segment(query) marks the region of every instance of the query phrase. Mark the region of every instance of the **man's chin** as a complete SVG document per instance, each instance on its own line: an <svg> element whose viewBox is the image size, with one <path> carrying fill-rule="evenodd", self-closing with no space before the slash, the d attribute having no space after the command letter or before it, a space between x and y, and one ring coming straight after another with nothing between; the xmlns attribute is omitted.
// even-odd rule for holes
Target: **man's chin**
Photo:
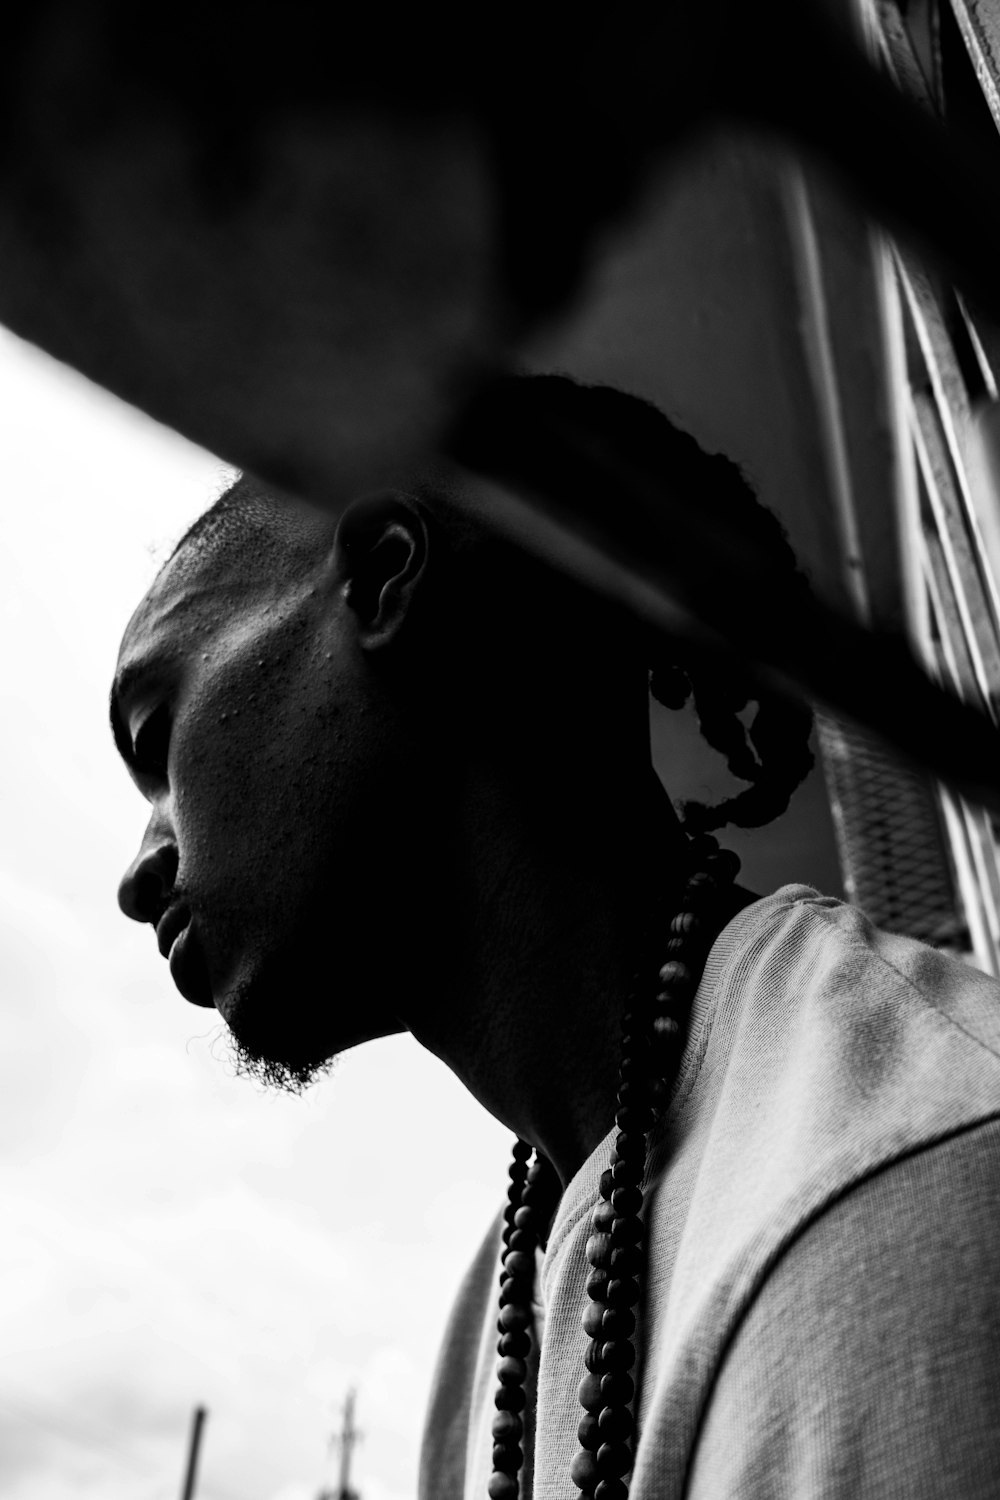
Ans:
<svg viewBox="0 0 1000 1500"><path fill-rule="evenodd" d="M246 1077L265 1088L299 1096L317 1080L331 1071L336 1061L337 1053L317 1063L289 1061L256 1053L240 1042L234 1033L230 1032L230 1050L236 1076Z"/></svg>
<svg viewBox="0 0 1000 1500"><path fill-rule="evenodd" d="M258 986L242 985L226 994L217 1006L229 1029L232 1060L238 1076L245 1076L266 1087L298 1095L330 1070L340 1049L321 1035L316 1016L307 1008L294 1012L285 1004L264 1001Z"/></svg>
<svg viewBox="0 0 1000 1500"><path fill-rule="evenodd" d="M320 983L313 972L306 974L289 963L260 962L241 965L241 971L219 986L217 1007L231 1034L236 1071L269 1087L299 1093L330 1070L336 1057L360 1043L407 1029L397 1017L385 1014L371 994L363 994L361 985L341 981L336 996L330 993L328 981Z"/></svg>

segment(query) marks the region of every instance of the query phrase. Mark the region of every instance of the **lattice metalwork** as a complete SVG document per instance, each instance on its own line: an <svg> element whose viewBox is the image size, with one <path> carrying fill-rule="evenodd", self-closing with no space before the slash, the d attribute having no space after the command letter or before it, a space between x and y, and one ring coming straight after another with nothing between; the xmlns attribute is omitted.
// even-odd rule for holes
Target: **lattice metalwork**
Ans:
<svg viewBox="0 0 1000 1500"><path fill-rule="evenodd" d="M915 936L926 942L965 955L972 945L971 934L957 902L945 833L935 808L933 791L927 778L901 763L868 735L824 716L817 722L824 768L848 899L857 904L882 928Z"/></svg>
<svg viewBox="0 0 1000 1500"><path fill-rule="evenodd" d="M888 242L882 250L896 393L902 481L897 493L908 629L929 669L944 683L997 719L1000 706L1000 510L997 483L1000 419L996 378L1000 341L996 328L962 300L953 287L910 251ZM976 962L1000 973L1000 841L994 818L941 788L936 793L943 824L939 879L933 877L932 831L928 820L918 838L908 812L911 778L881 774L864 745L834 734L828 759L836 811L838 766L857 765L863 786L848 794L865 812L864 848L852 893L866 906L865 887L881 868L887 891L893 890L892 864L911 865L915 873L907 928L932 941L961 942L963 924ZM1000 183L1000 27L996 13L967 0L880 1L867 11L874 45L898 85L928 111L957 123L995 157ZM949 923L945 885L950 871L957 886L963 921ZM940 902L940 930L935 930L932 891ZM851 816L845 817L844 845L852 843Z"/></svg>

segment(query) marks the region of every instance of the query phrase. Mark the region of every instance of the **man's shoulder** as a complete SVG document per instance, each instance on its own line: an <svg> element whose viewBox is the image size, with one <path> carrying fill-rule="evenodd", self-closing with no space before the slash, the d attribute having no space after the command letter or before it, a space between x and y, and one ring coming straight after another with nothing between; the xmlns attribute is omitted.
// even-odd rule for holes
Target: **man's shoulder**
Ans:
<svg viewBox="0 0 1000 1500"><path fill-rule="evenodd" d="M996 1422L996 1394L1000 1368L1000 1241L994 1231L1000 1211L1000 1120L993 1118L957 1131L887 1164L832 1202L789 1240L736 1324L707 1396L692 1471L691 1496L801 1494L804 1474L816 1492L846 1497L921 1496L993 1496L1000 1459L1000 1430Z"/></svg>
<svg viewBox="0 0 1000 1500"><path fill-rule="evenodd" d="M1000 983L968 962L909 937L878 929L859 908L800 885L791 885L747 907L723 933L714 952L716 994L753 1006L766 995L792 1028L798 1016L813 1015L819 1040L828 1039L832 1030L855 1031L885 1058L887 1048L902 1049L908 1030L919 1032L922 1041L937 1028L950 1033L957 1048L979 1049L1000 1060Z"/></svg>
<svg viewBox="0 0 1000 1500"><path fill-rule="evenodd" d="M879 929L860 908L801 886L782 887L769 901L760 903L759 920L771 926L783 943L810 948L841 966L848 981L858 975L888 991L904 988L1000 1056L1000 986L995 979L959 956L908 936Z"/></svg>
<svg viewBox="0 0 1000 1500"><path fill-rule="evenodd" d="M923 945L880 932L857 910L794 886L749 907L726 929L713 951L699 995L682 1083L657 1145L650 1229L647 1410L654 1429L661 1409L671 1411L671 1441L694 1448L707 1401L736 1349L754 1350L744 1332L765 1315L775 1333L775 1358L783 1358L780 1330L789 1305L812 1294L796 1269L799 1245L818 1247L808 1265L821 1268L843 1229L892 1303L894 1281L905 1277L905 1248L881 1233L893 1215L864 1216L881 1203L886 1184L908 1202L915 1221L928 1214L936 1234L946 1235L950 1199L938 1198L932 1185L951 1169L990 1174L1000 1203L1000 986L970 967ZM969 1241L982 1246L983 1225L972 1193L963 1197ZM934 1274L945 1274L945 1259L937 1255ZM852 1276L845 1260L841 1290Z"/></svg>
<svg viewBox="0 0 1000 1500"><path fill-rule="evenodd" d="M1000 984L971 965L911 939L880 931L856 908L800 886L787 888L745 910L721 937L703 1017L701 1111L710 1110L735 1149L759 1149L758 1190L767 1183L776 1198L831 1194L890 1160L1000 1112Z"/></svg>
<svg viewBox="0 0 1000 1500"><path fill-rule="evenodd" d="M963 963L910 940L881 933L857 910L801 887L789 887L745 909L727 928L713 950L700 991L679 1087L654 1149L654 1221L684 1222L685 1235L669 1277L673 1295L680 1295L678 1317L694 1338L699 1329L732 1327L787 1244L841 1196L890 1164L1000 1114L1000 985Z"/></svg>

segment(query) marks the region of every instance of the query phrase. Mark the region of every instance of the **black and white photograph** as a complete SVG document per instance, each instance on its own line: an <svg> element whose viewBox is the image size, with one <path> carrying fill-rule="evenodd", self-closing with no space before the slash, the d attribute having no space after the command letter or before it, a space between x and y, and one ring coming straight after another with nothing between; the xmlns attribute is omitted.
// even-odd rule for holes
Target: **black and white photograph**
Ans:
<svg viewBox="0 0 1000 1500"><path fill-rule="evenodd" d="M0 1500L996 1500L1000 1487L1000 0L767 0L761 5L414 7L41 0L10 11L0 52L0 786Z"/></svg>

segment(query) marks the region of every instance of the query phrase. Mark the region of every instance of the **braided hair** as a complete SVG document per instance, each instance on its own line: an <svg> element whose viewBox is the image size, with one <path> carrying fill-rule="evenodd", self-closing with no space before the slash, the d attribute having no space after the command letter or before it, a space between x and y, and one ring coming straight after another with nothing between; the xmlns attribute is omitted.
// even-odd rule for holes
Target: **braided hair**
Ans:
<svg viewBox="0 0 1000 1500"><path fill-rule="evenodd" d="M650 691L657 702L670 709L680 709L691 699L703 740L724 757L730 773L749 786L712 807L692 800L681 804L682 822L690 833L705 833L730 824L748 829L768 824L785 812L793 793L811 771L815 760L810 745L814 714L806 702L762 687L735 657L708 659L678 651L667 661L653 663L650 672ZM729 512L735 533L754 538L767 553L775 572L784 572L794 593L809 589L782 524L760 501L737 464L722 455L707 455L689 435L681 434L696 481L702 489L710 486L716 508ZM646 403L638 403L668 426L668 419Z"/></svg>
<svg viewBox="0 0 1000 1500"><path fill-rule="evenodd" d="M767 578L780 580L782 597L811 594L784 529L774 515L761 504L738 465L722 455L710 455L651 403L608 386L584 386L563 375L498 376L486 389L482 406L471 401L451 444L460 461L536 489L571 492L577 517L607 512L607 472L623 465L665 494L685 493L710 506L713 522L727 542L765 566ZM730 772L748 787L713 807L691 801L681 804L682 821L690 834L702 834L728 825L760 827L778 818L814 763L809 744L813 717L807 704L759 683L734 654L725 658L676 642L667 655L650 662L650 689L655 699L668 709L680 709L691 699L703 739L724 757ZM639 548L663 548L663 536L639 510L628 510L625 496L615 496L618 526ZM688 601L697 613L698 599L693 583Z"/></svg>
<svg viewBox="0 0 1000 1500"><path fill-rule="evenodd" d="M710 676L701 676L697 670L672 664L650 670L650 688L655 700L667 708L680 709L691 697L703 739L725 757L729 771L750 786L713 807L687 800L681 807L683 825L691 834L712 831L729 824L746 828L763 826L786 811L792 794L811 769L814 759L809 744L813 715L807 706L757 688L737 672L724 673L715 662ZM756 701L756 712L747 728L739 715Z"/></svg>

